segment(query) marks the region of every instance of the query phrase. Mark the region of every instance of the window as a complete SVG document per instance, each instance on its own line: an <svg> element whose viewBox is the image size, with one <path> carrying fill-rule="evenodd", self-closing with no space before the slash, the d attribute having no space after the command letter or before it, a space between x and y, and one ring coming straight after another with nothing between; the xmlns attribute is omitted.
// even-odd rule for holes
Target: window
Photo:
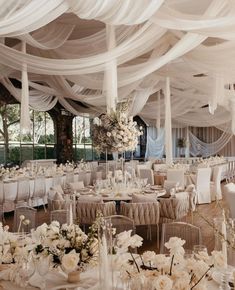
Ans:
<svg viewBox="0 0 235 290"><path fill-rule="evenodd" d="M31 128L32 134L20 136L20 104L7 104L0 107L0 162L5 164L6 163L21 164L24 160L35 159L39 159L54 158L54 125L52 120L50 116L47 112L41 112L30 110Z"/></svg>
<svg viewBox="0 0 235 290"><path fill-rule="evenodd" d="M76 116L73 120L73 139L74 153L74 157L75 161L78 161L82 159L87 160L92 160L96 159L96 154L94 150L93 151L91 132L91 125L92 119L86 117Z"/></svg>

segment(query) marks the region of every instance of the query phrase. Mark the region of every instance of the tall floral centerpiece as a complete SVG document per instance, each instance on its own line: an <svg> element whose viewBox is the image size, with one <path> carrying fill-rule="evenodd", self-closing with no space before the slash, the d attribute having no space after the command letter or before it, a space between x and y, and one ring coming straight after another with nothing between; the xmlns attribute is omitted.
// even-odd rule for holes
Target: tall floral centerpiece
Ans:
<svg viewBox="0 0 235 290"><path fill-rule="evenodd" d="M117 152L134 151L138 143L138 138L142 133L137 127L137 123L134 121L132 116L128 117L128 103L120 103L115 112L113 110L109 115L108 113L102 114L98 119L98 117L94 119L93 128L93 142L95 149L99 152L105 152L112 153Z"/></svg>

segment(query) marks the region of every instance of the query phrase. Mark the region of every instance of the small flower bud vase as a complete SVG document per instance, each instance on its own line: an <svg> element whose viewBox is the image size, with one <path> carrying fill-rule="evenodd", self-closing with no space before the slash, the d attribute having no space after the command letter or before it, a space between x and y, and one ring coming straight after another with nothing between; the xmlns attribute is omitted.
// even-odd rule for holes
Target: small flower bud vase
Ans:
<svg viewBox="0 0 235 290"><path fill-rule="evenodd" d="M67 281L70 283L76 283L80 281L80 272L82 271L78 270L75 270L77 271L73 271L68 273L68 277Z"/></svg>

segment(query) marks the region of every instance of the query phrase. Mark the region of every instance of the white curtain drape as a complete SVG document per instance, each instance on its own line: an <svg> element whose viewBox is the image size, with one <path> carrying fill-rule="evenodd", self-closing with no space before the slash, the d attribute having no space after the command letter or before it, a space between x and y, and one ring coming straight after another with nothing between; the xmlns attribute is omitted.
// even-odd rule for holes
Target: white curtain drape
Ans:
<svg viewBox="0 0 235 290"><path fill-rule="evenodd" d="M164 149L164 129L161 129L160 132L154 127L147 127L147 137L146 150L145 157L146 159L150 157L155 157L159 159L160 159L163 157Z"/></svg>

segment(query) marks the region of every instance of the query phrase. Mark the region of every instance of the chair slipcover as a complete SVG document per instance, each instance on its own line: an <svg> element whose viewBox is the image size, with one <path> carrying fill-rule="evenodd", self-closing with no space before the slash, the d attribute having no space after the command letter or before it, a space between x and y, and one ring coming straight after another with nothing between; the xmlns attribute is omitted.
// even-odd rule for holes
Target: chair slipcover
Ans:
<svg viewBox="0 0 235 290"><path fill-rule="evenodd" d="M129 203L121 202L120 210L120 214L128 217L134 221L135 226L142 225L158 225L160 216L160 211L159 202L155 202L135 203Z"/></svg>
<svg viewBox="0 0 235 290"><path fill-rule="evenodd" d="M89 225L93 223L96 219L99 213L101 213L104 217L116 214L116 206L115 202L100 203L86 202L78 202L77 205L76 209L77 213L77 218L79 222L79 224L85 225Z"/></svg>
<svg viewBox="0 0 235 290"><path fill-rule="evenodd" d="M215 166L213 169L212 181L211 181L210 185L211 195L211 199L212 201L216 200L220 200L222 199L221 184L221 179L223 167L221 166Z"/></svg>
<svg viewBox="0 0 235 290"><path fill-rule="evenodd" d="M179 182L179 186L184 189L185 187L185 179L184 175L185 173L185 169L168 169L167 172L167 181L172 181Z"/></svg>
<svg viewBox="0 0 235 290"><path fill-rule="evenodd" d="M188 214L189 210L189 194L186 192L177 193L175 197L165 198L157 198L160 203L160 214L161 218L164 218L172 220L178 220L184 217Z"/></svg>
<svg viewBox="0 0 235 290"><path fill-rule="evenodd" d="M197 198L197 202L198 204L209 203L211 202L210 185L211 172L211 168L209 167L205 168L199 168L197 169L196 182Z"/></svg>
<svg viewBox="0 0 235 290"><path fill-rule="evenodd" d="M227 208L229 209L229 213L230 217L234 219L235 217L235 184L233 183L229 183L224 186L223 194Z"/></svg>

